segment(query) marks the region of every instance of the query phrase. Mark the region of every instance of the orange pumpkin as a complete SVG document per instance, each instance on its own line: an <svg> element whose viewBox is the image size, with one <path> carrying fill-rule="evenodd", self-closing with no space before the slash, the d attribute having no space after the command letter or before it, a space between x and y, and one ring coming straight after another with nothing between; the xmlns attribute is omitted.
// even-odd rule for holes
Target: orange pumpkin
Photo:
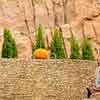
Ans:
<svg viewBox="0 0 100 100"><path fill-rule="evenodd" d="M36 59L47 59L49 55L49 54L48 50L40 48L40 49L35 50L34 54L32 55L34 55Z"/></svg>

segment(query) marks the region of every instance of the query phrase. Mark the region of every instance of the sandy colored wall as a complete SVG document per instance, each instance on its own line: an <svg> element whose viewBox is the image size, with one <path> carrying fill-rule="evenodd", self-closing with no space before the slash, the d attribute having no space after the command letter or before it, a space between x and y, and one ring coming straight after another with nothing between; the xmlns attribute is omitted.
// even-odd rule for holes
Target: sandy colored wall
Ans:
<svg viewBox="0 0 100 100"><path fill-rule="evenodd" d="M76 61L72 62L71 60L30 60L18 60L20 59L14 60L6 60L0 59L0 100L83 100L87 95L86 87L93 87L94 85L95 78L94 73L95 75L96 62L80 61Z"/></svg>

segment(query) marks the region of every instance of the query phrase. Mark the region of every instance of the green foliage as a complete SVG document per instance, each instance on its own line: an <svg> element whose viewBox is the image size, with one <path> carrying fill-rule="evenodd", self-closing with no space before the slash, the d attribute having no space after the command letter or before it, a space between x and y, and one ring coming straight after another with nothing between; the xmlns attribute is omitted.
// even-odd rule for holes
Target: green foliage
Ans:
<svg viewBox="0 0 100 100"><path fill-rule="evenodd" d="M80 57L80 49L78 43L78 42L73 34L72 33L71 40L71 53L70 58L73 59L79 59Z"/></svg>
<svg viewBox="0 0 100 100"><path fill-rule="evenodd" d="M43 37L43 32L42 27L43 26L39 25L37 34L36 35L36 44L35 49L41 48L45 48L44 38Z"/></svg>
<svg viewBox="0 0 100 100"><path fill-rule="evenodd" d="M94 57L91 44L90 40L87 38L85 38L83 42L82 53L82 59L87 60L94 60Z"/></svg>
<svg viewBox="0 0 100 100"><path fill-rule="evenodd" d="M2 50L2 58L13 58L17 57L17 51L16 44L14 40L11 35L10 31L6 29L4 31L4 40Z"/></svg>
<svg viewBox="0 0 100 100"><path fill-rule="evenodd" d="M63 42L61 38L61 33L56 29L54 32L53 39L51 45L51 50L53 51L51 51L54 56L58 59L65 59L66 58L64 50Z"/></svg>

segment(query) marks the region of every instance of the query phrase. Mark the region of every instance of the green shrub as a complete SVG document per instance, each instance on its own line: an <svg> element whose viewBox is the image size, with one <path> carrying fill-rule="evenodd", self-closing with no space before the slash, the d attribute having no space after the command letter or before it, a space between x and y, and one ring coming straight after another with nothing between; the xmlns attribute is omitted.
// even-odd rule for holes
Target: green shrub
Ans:
<svg viewBox="0 0 100 100"><path fill-rule="evenodd" d="M71 43L70 41L71 47L71 53L70 58L73 59L79 59L80 57L80 49L78 43L78 42L73 34L72 33L71 39Z"/></svg>
<svg viewBox="0 0 100 100"><path fill-rule="evenodd" d="M91 44L90 40L87 38L86 37L83 41L82 54L82 59L87 60L94 60L94 57Z"/></svg>
<svg viewBox="0 0 100 100"><path fill-rule="evenodd" d="M7 29L5 29L4 32L4 40L2 50L2 58L13 58L17 57L17 51L16 44L14 40L11 35L10 31Z"/></svg>
<svg viewBox="0 0 100 100"><path fill-rule="evenodd" d="M63 40L62 42L60 31L57 30L57 28L54 32L53 38L51 44L51 52L53 55L54 56L58 59L62 59L66 58L64 50Z"/></svg>
<svg viewBox="0 0 100 100"><path fill-rule="evenodd" d="M45 44L44 40L43 35L42 25L39 25L38 30L36 36L36 42L35 49L41 48L45 48Z"/></svg>

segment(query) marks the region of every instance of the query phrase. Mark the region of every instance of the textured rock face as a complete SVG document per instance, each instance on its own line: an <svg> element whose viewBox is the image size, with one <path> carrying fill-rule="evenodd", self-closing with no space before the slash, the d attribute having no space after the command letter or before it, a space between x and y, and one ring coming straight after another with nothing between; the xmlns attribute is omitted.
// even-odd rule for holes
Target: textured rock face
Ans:
<svg viewBox="0 0 100 100"><path fill-rule="evenodd" d="M100 16L99 17L100 9L100 1L98 0L0 0L0 31L2 34L4 27L6 27L10 28L13 32L15 31L29 33L33 33L37 25L41 23L44 27L45 28L52 28L56 25L60 25L62 28L64 30L63 28L66 28L66 31L64 31L64 37L65 38L69 36L70 34L69 28L67 27L71 27L73 32L77 37L79 41L83 38L83 33L89 38L91 39L93 43L93 47L94 53L98 59L98 56L100 56ZM70 37L67 39L65 39L65 42L68 47L68 54L70 54L70 47L69 43ZM63 24L68 24L67 26ZM66 35L69 34L68 36Z"/></svg>

